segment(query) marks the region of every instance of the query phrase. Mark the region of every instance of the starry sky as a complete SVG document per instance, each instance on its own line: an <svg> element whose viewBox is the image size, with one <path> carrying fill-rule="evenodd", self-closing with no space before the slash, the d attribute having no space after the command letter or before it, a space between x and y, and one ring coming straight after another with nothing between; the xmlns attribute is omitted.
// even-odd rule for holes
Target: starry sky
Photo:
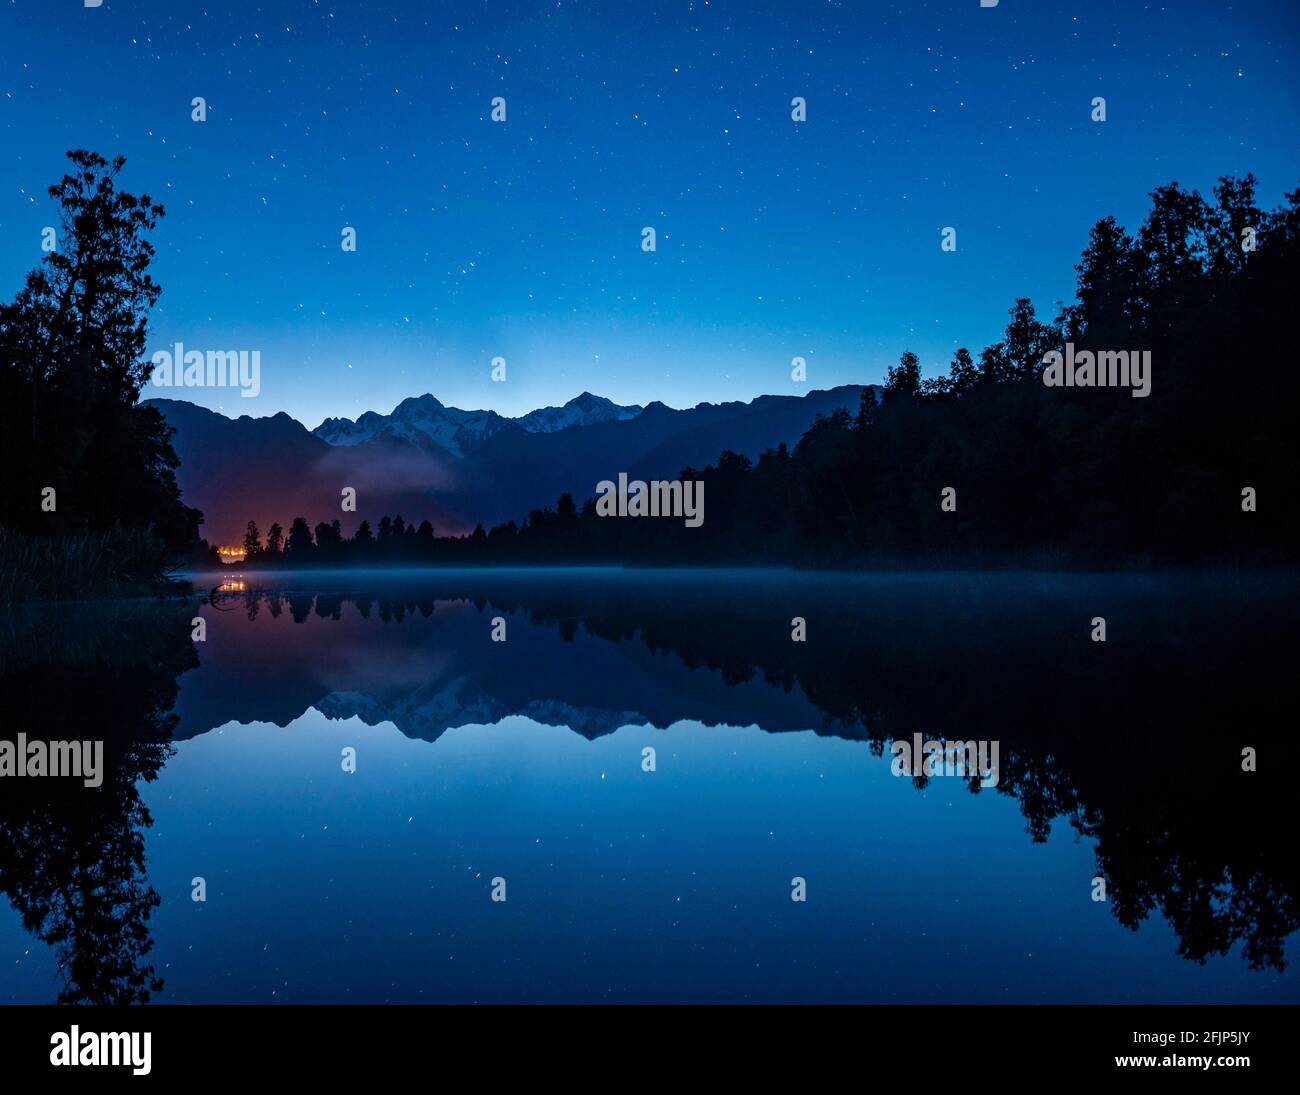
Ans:
<svg viewBox="0 0 1300 1095"><path fill-rule="evenodd" d="M429 392L451 405L516 415L590 390L623 403L697 404L879 380L905 347L919 352L926 374L945 371L954 347L994 341L1015 296L1031 296L1044 314L1073 296L1073 268L1092 222L1109 213L1134 227L1154 186L1174 180L1208 193L1219 174L1255 172L1265 208L1300 184L1300 6L1290 0L1187 1L1143 4L1130 0L924 0L913 2L424 2L420 0L102 0L0 0L0 294L10 297L40 256L41 228L54 222L45 188L62 174L69 147L128 156L122 186L164 202L155 274L164 292L152 318L150 347L261 350L261 395L251 400L230 389L166 391L233 415L287 412L311 427L327 416L389 410L404 397ZM808 384L790 380L793 356L807 359ZM1093 96L1107 98L1107 122L1090 121ZM940 250L942 228L957 229L957 252ZM490 120L492 97L506 98L506 122ZM493 357L506 358L508 381L491 381ZM343 227L357 229L356 253L341 250ZM191 121L193 97L206 98L207 121ZM793 97L807 100L807 121L791 121ZM644 226L656 228L657 251L641 251Z"/></svg>

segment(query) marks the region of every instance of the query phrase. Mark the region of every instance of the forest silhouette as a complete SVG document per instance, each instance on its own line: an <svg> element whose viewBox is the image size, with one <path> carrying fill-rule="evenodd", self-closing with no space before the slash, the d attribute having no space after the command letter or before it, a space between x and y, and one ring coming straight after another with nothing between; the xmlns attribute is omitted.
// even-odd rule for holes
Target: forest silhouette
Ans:
<svg viewBox="0 0 1300 1095"><path fill-rule="evenodd" d="M1300 518L1286 500L1297 453L1295 344L1283 321L1300 298L1300 190L1269 213L1257 207L1255 177L1221 178L1210 201L1173 183L1154 190L1146 221L1132 234L1108 217L1095 224L1077 268L1077 301L1045 323L1029 299L1015 300L1002 339L975 356L958 348L945 375L924 378L918 356L905 351L882 387L866 388L856 415L841 411L819 418L792 449L780 444L753 460L729 451L703 469L682 468L680 479L705 481L705 523L689 529L678 519L598 516L594 494L579 506L570 493L522 518L460 536L438 536L432 524L389 515L346 536L339 520L311 527L302 516L262 532L250 520L244 542L246 565L458 565L499 562L786 563L836 565L914 565L1293 566ZM1151 353L1152 391L1146 399L1123 387L1050 387L1043 382L1044 356L1071 344L1077 351ZM593 486L617 471L592 468Z"/></svg>
<svg viewBox="0 0 1300 1095"><path fill-rule="evenodd" d="M248 524L245 564L306 566L467 565L504 562L779 563L803 565L1292 566L1300 516L1284 500L1296 458L1296 376L1285 318L1300 298L1300 190L1269 212L1258 207L1254 176L1220 179L1210 200L1173 182L1155 189L1145 221L1131 233L1109 217L1095 223L1077 267L1077 300L1043 321L1028 298L1015 300L1002 339L975 355L958 348L945 374L926 377L916 355L905 351L883 386L866 390L859 409L821 417L794 446L769 449L756 459L726 451L705 468L682 468L680 478L707 484L704 524L686 529L679 520L597 516L594 496L579 503L570 493L515 520L465 535L440 536L429 522L374 515L353 529L293 516L263 532ZM48 191L59 209L59 242L0 313L0 600L109 594L158 585L182 561L219 566L214 550L198 538L201 514L180 499L170 429L156 408L141 405L148 313L161 292L149 273L161 205L116 186L124 161L81 150L68 153L73 169ZM1049 387L1042 382L1045 355L1070 343L1079 350L1151 353L1150 398L1134 399L1128 388ZM592 486L618 472L592 468Z"/></svg>

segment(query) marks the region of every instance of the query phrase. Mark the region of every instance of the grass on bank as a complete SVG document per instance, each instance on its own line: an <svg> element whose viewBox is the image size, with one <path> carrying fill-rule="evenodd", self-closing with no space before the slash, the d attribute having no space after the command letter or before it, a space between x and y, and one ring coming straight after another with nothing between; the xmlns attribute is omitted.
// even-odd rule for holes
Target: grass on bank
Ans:
<svg viewBox="0 0 1300 1095"><path fill-rule="evenodd" d="M0 527L0 606L27 601L59 601L178 592L188 587L170 577L171 565L167 551L160 538L151 530L114 528L104 532L58 537L35 536Z"/></svg>

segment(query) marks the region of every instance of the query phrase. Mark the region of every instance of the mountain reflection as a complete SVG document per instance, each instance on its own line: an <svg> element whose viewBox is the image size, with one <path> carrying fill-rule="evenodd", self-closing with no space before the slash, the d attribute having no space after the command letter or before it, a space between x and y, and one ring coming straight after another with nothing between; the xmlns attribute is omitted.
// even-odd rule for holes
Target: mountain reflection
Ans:
<svg viewBox="0 0 1300 1095"><path fill-rule="evenodd" d="M142 1002L161 987L149 957L149 916L159 899L145 876L142 833L151 821L135 785L156 778L175 740L191 738L232 722L289 724L311 707L331 718L391 723L409 737L434 741L447 729L520 715L594 739L630 724L665 727L682 720L831 735L861 742L886 765L888 742L912 737L999 740L1000 782L975 793L1012 796L1035 843L1063 824L1093 843L1113 915L1132 930L1155 913L1173 927L1181 956L1199 962L1239 946L1250 967L1285 969L1285 939L1298 928L1297 869L1282 815L1283 729L1277 724L1294 650L1297 588L1289 579L1047 576L823 576L730 572L502 572L362 574L300 576L321 588L292 588L293 575L246 576L200 604L134 606L9 622L0 681L11 716L3 733L105 739L111 770L98 792L59 780L5 781L0 808L0 884L33 934L57 950L64 982L59 1001ZM973 834L952 834L952 863L979 867ZM1094 616L1107 618L1108 642L1089 640ZM207 620L206 642L191 642L190 617ZM1242 772L1244 747L1258 750L1259 772ZM507 642L490 640L495 617L507 622ZM793 618L806 620L807 641L791 641Z"/></svg>

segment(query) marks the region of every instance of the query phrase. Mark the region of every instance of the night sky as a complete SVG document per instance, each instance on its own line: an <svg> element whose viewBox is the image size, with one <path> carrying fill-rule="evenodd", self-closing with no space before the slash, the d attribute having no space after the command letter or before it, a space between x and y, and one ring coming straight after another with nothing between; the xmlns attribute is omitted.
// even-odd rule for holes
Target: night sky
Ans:
<svg viewBox="0 0 1300 1095"><path fill-rule="evenodd" d="M1176 179L1207 194L1219 174L1255 172L1265 208L1300 183L1300 6L1290 0L1140 4L1127 0L1004 0L989 10L970 0L905 3L484 3L186 0L0 0L0 295L10 297L40 256L41 227L54 223L45 188L64 172L63 151L76 146L129 157L122 185L164 202L155 275L163 287L149 346L262 351L262 395L250 400L231 390L162 391L237 415L288 412L313 427L325 416L389 410L404 397L429 391L448 404L516 414L590 390L627 404L661 400L675 407L879 380L905 347L919 352L927 374L945 370L954 347L994 341L1015 296L1029 295L1046 315L1073 294L1073 267L1093 221L1110 213L1134 228L1153 186ZM809 384L790 381L790 358L807 358ZM490 360L506 357L509 381L491 382ZM940 230L957 228L958 252L941 252ZM492 97L506 98L507 122L490 121ZM1108 121L1091 122L1092 98L1106 97ZM642 227L657 229L657 252L641 252ZM340 250L345 225L357 228L357 253ZM792 97L807 99L807 122L791 121ZM193 97L207 99L207 121L191 121Z"/></svg>

